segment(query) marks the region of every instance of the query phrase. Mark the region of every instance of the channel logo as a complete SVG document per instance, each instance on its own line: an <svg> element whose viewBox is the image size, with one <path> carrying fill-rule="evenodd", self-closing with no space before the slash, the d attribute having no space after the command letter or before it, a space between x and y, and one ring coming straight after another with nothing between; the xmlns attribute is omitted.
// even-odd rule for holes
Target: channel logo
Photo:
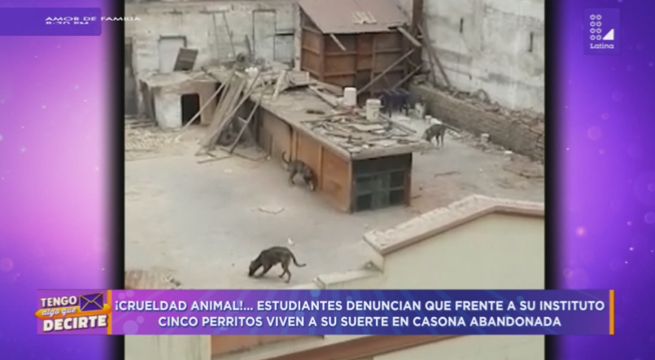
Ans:
<svg viewBox="0 0 655 360"><path fill-rule="evenodd" d="M587 31L585 33L585 53L590 54L601 54L614 53L618 51L619 45L618 41L620 18L618 9L588 9L585 13L585 19Z"/></svg>

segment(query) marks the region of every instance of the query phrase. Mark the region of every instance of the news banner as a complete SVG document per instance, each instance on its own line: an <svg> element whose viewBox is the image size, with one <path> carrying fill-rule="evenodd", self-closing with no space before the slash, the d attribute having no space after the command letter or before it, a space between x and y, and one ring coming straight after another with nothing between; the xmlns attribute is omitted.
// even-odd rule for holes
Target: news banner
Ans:
<svg viewBox="0 0 655 360"><path fill-rule="evenodd" d="M39 290L36 315L38 334L141 335L305 335L311 336L330 335L486 335L500 334L565 335L615 335L615 295L613 290L583 291L559 290L300 290L269 291L255 290Z"/></svg>

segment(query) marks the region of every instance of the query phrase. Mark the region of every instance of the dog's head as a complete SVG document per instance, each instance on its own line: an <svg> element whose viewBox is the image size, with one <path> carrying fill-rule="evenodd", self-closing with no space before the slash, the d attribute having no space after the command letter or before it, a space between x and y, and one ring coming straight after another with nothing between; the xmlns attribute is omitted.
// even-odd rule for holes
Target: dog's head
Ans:
<svg viewBox="0 0 655 360"><path fill-rule="evenodd" d="M258 268L260 267L259 258L258 258L250 262L250 264L248 274L249 277L252 277Z"/></svg>
<svg viewBox="0 0 655 360"><path fill-rule="evenodd" d="M424 131L422 138L425 140L429 140L430 138L430 133L429 129L428 129Z"/></svg>

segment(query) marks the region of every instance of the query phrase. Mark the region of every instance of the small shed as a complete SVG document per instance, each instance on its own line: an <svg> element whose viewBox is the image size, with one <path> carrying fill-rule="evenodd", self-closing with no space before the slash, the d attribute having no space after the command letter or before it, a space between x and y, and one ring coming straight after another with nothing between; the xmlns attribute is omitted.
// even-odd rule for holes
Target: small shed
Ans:
<svg viewBox="0 0 655 360"><path fill-rule="evenodd" d="M259 145L274 158L279 158L284 152L292 159L301 160L313 170L317 177L317 192L337 209L346 212L353 212L378 209L395 205L410 205L411 196L412 152L425 149L426 144L414 131L394 122L384 119L375 122L367 121L362 114L330 115L308 114L307 109L329 114L332 108L307 89L282 92L275 101L264 98L259 109L256 131Z"/></svg>
<svg viewBox="0 0 655 360"><path fill-rule="evenodd" d="M301 69L309 72L314 77L321 81L343 87L352 86L358 88L358 93L377 94L383 90L397 87L401 85L420 69L420 64L412 64L411 60L420 48L420 43L413 37L408 29L408 19L393 0L300 0L301 52Z"/></svg>
<svg viewBox="0 0 655 360"><path fill-rule="evenodd" d="M140 79L140 90L146 106L146 115L157 122L161 128L178 128L186 124L196 114L200 111L201 106L209 102L210 106L206 106L200 116L200 124L210 123L214 107L210 104L215 104L216 100L211 98L217 87L217 80L210 77L202 72L173 72L171 73L157 73Z"/></svg>

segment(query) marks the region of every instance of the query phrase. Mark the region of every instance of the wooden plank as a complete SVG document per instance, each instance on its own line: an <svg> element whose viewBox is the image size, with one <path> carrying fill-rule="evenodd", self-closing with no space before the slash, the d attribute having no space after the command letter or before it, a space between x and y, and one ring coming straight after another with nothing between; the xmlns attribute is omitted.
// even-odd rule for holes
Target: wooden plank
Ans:
<svg viewBox="0 0 655 360"><path fill-rule="evenodd" d="M344 52L348 51L347 50L346 48L339 40L334 34L329 34L331 38L338 47Z"/></svg>
<svg viewBox="0 0 655 360"><path fill-rule="evenodd" d="M319 145L319 150L318 167L316 171L321 172L321 176L319 176L318 182L317 186L320 191L323 187L323 178L322 174L323 168L323 158L324 148L325 147L320 144Z"/></svg>
<svg viewBox="0 0 655 360"><path fill-rule="evenodd" d="M347 185L346 190L346 194L345 198L348 202L347 207L347 212L352 213L354 209L354 205L353 203L355 199L356 185L353 176L354 172L353 170L354 162L350 161L347 168L348 172L347 173L346 183Z"/></svg>
<svg viewBox="0 0 655 360"><path fill-rule="evenodd" d="M396 28L407 40L415 46L418 47L422 47L422 44L413 36L405 29L403 27L400 27Z"/></svg>
<svg viewBox="0 0 655 360"><path fill-rule="evenodd" d="M356 72L354 71L329 71L331 72L326 72L325 77L328 78L333 77L352 76L356 75Z"/></svg>
<svg viewBox="0 0 655 360"><path fill-rule="evenodd" d="M325 75L324 77L325 71L325 55L324 57L325 49L325 37L321 35L320 40L320 48L319 55L320 59L319 70L320 77L319 75L319 80L324 81L325 79Z"/></svg>
<svg viewBox="0 0 655 360"><path fill-rule="evenodd" d="M325 77L336 74L343 74L354 75L356 67L356 56L349 56L347 57L324 57L324 75Z"/></svg>
<svg viewBox="0 0 655 360"><path fill-rule="evenodd" d="M223 82L219 87L210 97L206 102L192 118L184 125L180 131L183 131L191 125L196 119L200 118L201 113L205 110L205 109L212 101L221 91L225 86L226 83L230 82L232 78L234 75L234 71L232 71L229 77L227 82Z"/></svg>
<svg viewBox="0 0 655 360"><path fill-rule="evenodd" d="M322 93L320 90L313 86L309 86L309 89L315 94L322 100L332 107L336 107L338 105L336 101L337 100L330 97L326 94Z"/></svg>
<svg viewBox="0 0 655 360"><path fill-rule="evenodd" d="M393 90L402 85L407 81L413 76L421 70L422 68L421 66L417 66L417 67L406 75L399 81L390 88Z"/></svg>
<svg viewBox="0 0 655 360"><path fill-rule="evenodd" d="M372 50L375 51L386 49L393 49L402 48L402 42L403 37L400 33L394 32L387 32L385 33L378 33L374 35L375 39L375 45Z"/></svg>
<svg viewBox="0 0 655 360"><path fill-rule="evenodd" d="M227 108L227 115L221 119L215 119L216 125L212 126L207 137L201 142L201 149L208 150L213 146L218 138L242 105L248 100L254 89L256 83L258 83L260 73L259 71L248 87L241 98L235 106L231 106ZM240 94L242 90L238 90L236 99ZM242 84L247 82L247 79L243 79ZM198 154L202 154L201 150Z"/></svg>
<svg viewBox="0 0 655 360"><path fill-rule="evenodd" d="M322 168L323 182L322 193L327 200L334 206L340 210L347 212L350 206L349 189L350 185L348 174L351 160L342 158L336 153L332 151L328 148L324 148L322 163Z"/></svg>
<svg viewBox="0 0 655 360"><path fill-rule="evenodd" d="M358 55L357 52L353 51L345 51L343 52L326 52L325 55L327 57L336 57L351 56Z"/></svg>
<svg viewBox="0 0 655 360"><path fill-rule="evenodd" d="M248 117L239 132L234 142L231 146L228 153L232 154L242 136L247 129L256 112L256 111L261 103L262 98L265 91L261 91L260 96L256 103L254 105Z"/></svg>
<svg viewBox="0 0 655 360"><path fill-rule="evenodd" d="M401 57L383 71L372 79L364 88L358 90L357 94L359 95L360 94L364 92L379 80L385 75L392 69L398 65L403 61L414 53L415 49L416 48L414 48Z"/></svg>
<svg viewBox="0 0 655 360"><path fill-rule="evenodd" d="M412 0L412 9L411 24L412 28L411 29L413 33L416 33L420 25L423 18L424 1L422 0Z"/></svg>

